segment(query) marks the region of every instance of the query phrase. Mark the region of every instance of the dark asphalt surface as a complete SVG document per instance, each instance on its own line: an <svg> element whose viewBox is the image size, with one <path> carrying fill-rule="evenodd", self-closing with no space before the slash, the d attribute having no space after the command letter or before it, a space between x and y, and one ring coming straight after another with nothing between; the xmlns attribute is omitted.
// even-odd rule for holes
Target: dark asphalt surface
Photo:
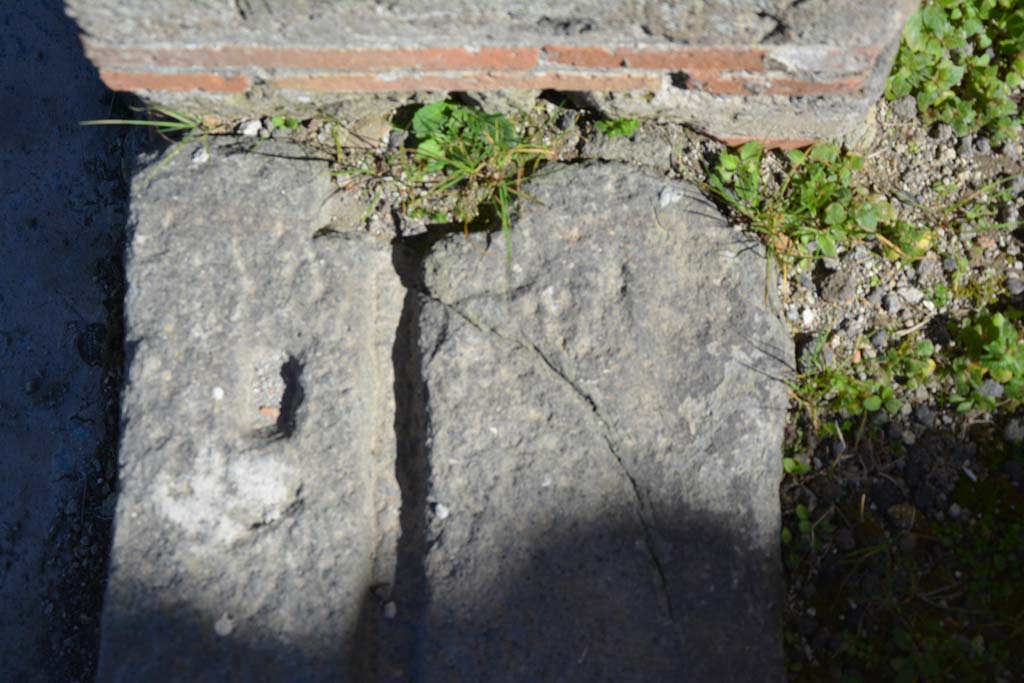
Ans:
<svg viewBox="0 0 1024 683"><path fill-rule="evenodd" d="M52 0L5 2L0 9L0 232L0 673L4 681L91 680L110 526L103 513L112 510L116 477L116 421L120 363L120 264L127 200L121 166L122 130L116 127L80 127L80 120L107 117L118 107L82 53L75 25L64 16L62 2Z"/></svg>

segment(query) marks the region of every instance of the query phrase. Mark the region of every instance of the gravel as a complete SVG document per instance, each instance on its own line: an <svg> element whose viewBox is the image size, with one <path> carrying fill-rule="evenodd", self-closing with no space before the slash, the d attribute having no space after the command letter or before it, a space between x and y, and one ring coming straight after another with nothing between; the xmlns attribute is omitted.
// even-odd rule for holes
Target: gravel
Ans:
<svg viewBox="0 0 1024 683"><path fill-rule="evenodd" d="M262 129L263 129L260 120L247 120L238 125L237 132L241 135L247 137L257 137Z"/></svg>

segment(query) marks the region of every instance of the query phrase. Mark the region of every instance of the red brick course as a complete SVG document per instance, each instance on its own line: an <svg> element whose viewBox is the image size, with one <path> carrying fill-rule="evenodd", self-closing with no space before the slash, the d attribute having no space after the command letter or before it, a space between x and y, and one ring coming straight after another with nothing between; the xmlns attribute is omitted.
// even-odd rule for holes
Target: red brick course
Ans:
<svg viewBox="0 0 1024 683"><path fill-rule="evenodd" d="M723 77L716 73L709 74L698 72L688 73L689 80L687 84L688 88L719 95L770 95L793 96L821 96L851 94L858 92L866 82L866 76L849 77L841 79L821 81L780 78L753 77L742 75Z"/></svg>
<svg viewBox="0 0 1024 683"><path fill-rule="evenodd" d="M218 93L244 93L251 87L250 78L240 75L230 76L208 73L166 73L134 72L100 69L99 74L100 80L113 91L158 90L173 92L185 92L198 91Z"/></svg>
<svg viewBox="0 0 1024 683"><path fill-rule="evenodd" d="M694 70L763 71L764 48L710 48L696 47L631 49L621 48L558 46L545 46L542 51L545 60L550 63L586 68L612 69L617 68L690 71Z"/></svg>
<svg viewBox="0 0 1024 683"><path fill-rule="evenodd" d="M105 83L113 89L135 89L234 93L247 91L251 84L250 75L223 76L217 70L263 69L272 72L267 82L273 87L324 92L353 92L494 90L508 88L615 91L628 90L660 91L664 74L682 75L683 88L724 96L825 96L857 93L866 83L866 73L831 79L788 77L766 67L772 48L754 47L729 48L689 46L616 48L588 46L549 45L539 48L532 47L347 49L320 49L243 46L161 48L88 47L87 54L100 68ZM879 45L853 50L867 63L872 65L883 47ZM836 49L837 62L845 55Z"/></svg>
<svg viewBox="0 0 1024 683"><path fill-rule="evenodd" d="M476 91L510 89L560 90L567 91L597 91L660 90L662 82L661 76L654 74L560 72L546 73L496 71L453 74L433 74L427 73L387 76L376 74L329 74L274 77L269 80L269 85L276 88L325 92L341 92Z"/></svg>
<svg viewBox="0 0 1024 683"><path fill-rule="evenodd" d="M460 48L320 49L227 46L203 48L120 48L94 47L87 49L87 55L95 64L139 68L251 68L372 72L408 69L419 71L448 71L508 69L525 70L534 68L538 61L538 49L525 47L491 47L475 49Z"/></svg>

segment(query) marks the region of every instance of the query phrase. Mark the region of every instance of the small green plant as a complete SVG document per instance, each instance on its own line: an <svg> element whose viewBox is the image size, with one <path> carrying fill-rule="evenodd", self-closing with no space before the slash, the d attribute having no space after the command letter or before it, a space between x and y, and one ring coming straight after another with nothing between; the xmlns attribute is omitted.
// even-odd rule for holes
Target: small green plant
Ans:
<svg viewBox="0 0 1024 683"><path fill-rule="evenodd" d="M293 131L297 129L301 125L301 121L295 118L283 116L275 116L270 119L275 128Z"/></svg>
<svg viewBox="0 0 1024 683"><path fill-rule="evenodd" d="M101 125L126 125L147 127L168 141L175 141L171 151L161 159L146 176L148 178L177 155L183 149L185 144L199 136L205 142L210 130L201 116L178 111L157 105L151 105L146 108L133 108L133 111L147 114L147 119L107 119L83 121L79 124L84 126ZM172 136L180 136L176 141Z"/></svg>
<svg viewBox="0 0 1024 683"><path fill-rule="evenodd" d="M619 119L613 119L597 121L594 125L596 130L605 134L610 138L623 137L631 137L635 132L639 125L639 121L635 119L621 118Z"/></svg>
<svg viewBox="0 0 1024 683"><path fill-rule="evenodd" d="M822 351L829 332L823 329L807 355L806 369L789 385L793 396L805 411L813 428L821 435L834 434L831 421L823 425L819 415L823 413L837 413L845 418L855 418L884 410L891 415L898 413L904 404L897 394L897 388L911 389L926 383L937 371L934 343L927 339L915 340L909 336L899 345L876 359L855 365L848 363L830 365L824 361ZM791 475L806 473L797 461L790 465L784 462L784 470Z"/></svg>
<svg viewBox="0 0 1024 683"><path fill-rule="evenodd" d="M506 274L510 281L511 260L510 218L514 200L523 195L520 189L522 180L537 169L544 161L553 157L553 153L537 140L523 139L510 120L501 115L490 114L455 103L439 102L418 108L412 119L412 132L415 139L413 161L416 173L421 176L439 176L431 185L427 195L435 196L445 194L452 198L452 217L466 226L479 215L483 207L491 207L497 215L505 239L506 253Z"/></svg>
<svg viewBox="0 0 1024 683"><path fill-rule="evenodd" d="M887 82L886 95L891 100L913 94L924 121L930 123L937 121L949 124L959 137L985 127L997 143L1009 138L1021 127L1022 108L1019 89L1024 79L1024 7L1019 0L930 0L908 20L894 70Z"/></svg>
<svg viewBox="0 0 1024 683"><path fill-rule="evenodd" d="M960 413L977 408L984 410L994 410L998 404L1004 404L1013 410L1024 397L1024 341L1014 323L1004 314L983 312L971 319L966 320L960 329L957 340L960 353L952 359L950 371L955 383L955 391L949 398Z"/></svg>
<svg viewBox="0 0 1024 683"><path fill-rule="evenodd" d="M162 135L167 136L174 134L189 134L198 133L204 130L203 117L173 110L157 105L152 105L147 108L133 108L133 111L146 113L150 118L144 119L107 119L83 121L80 125L88 126L95 125L130 125L147 127Z"/></svg>
<svg viewBox="0 0 1024 683"><path fill-rule="evenodd" d="M824 144L815 146L806 151L794 150L787 153L784 177L775 187L767 188L762 180L763 146L752 140L736 150L722 152L707 174L707 188L748 220L751 228L764 237L767 248L784 262L804 269L821 257L836 257L840 245L846 246L859 239L873 237L898 257L914 256L927 249L928 233L896 220L894 209L882 199L871 195L866 188L855 184L854 176L862 167L862 158L854 154L843 154L837 146Z"/></svg>
<svg viewBox="0 0 1024 683"><path fill-rule="evenodd" d="M807 474L811 471L811 466L793 457L785 457L783 460L783 468L785 473L790 475L799 476Z"/></svg>
<svg viewBox="0 0 1024 683"><path fill-rule="evenodd" d="M820 432L822 428L819 416L822 410L826 409L854 417L879 411L884 407L891 412L896 412L902 405L894 398L892 374L888 368L879 367L869 374L863 371L859 373L847 365L833 366L826 362L822 351L830 333L828 329L823 329L816 338L813 347L806 353L806 369L793 380L788 382L793 397L804 409L814 429Z"/></svg>

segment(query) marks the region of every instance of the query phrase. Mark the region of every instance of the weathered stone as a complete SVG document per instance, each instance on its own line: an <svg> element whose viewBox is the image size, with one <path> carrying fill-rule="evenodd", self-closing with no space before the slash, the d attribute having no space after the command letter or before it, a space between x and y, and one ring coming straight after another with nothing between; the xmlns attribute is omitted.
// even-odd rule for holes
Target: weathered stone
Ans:
<svg viewBox="0 0 1024 683"><path fill-rule="evenodd" d="M605 161L622 161L645 166L667 173L671 170L680 149L689 145L697 135L679 124L660 124L652 122L644 122L639 124L633 135L613 137L600 133L596 133L586 140L581 150L581 156L590 159L599 159Z"/></svg>
<svg viewBox="0 0 1024 683"><path fill-rule="evenodd" d="M468 93L487 110L507 111L529 105L535 92L568 92L609 118L648 118L687 124L733 143L752 135L785 146L803 146L816 137L842 138L852 144L866 145L874 129L864 118L881 93L896 51L904 22L916 7L915 0L646 0L642 2L503 0L424 0L384 3L311 0L190 3L179 0L68 0L68 11L80 24L87 50L108 85L174 108L223 115L271 114L355 116L381 110L382 96L396 105L422 100L422 94ZM519 90L512 99L482 92Z"/></svg>
<svg viewBox="0 0 1024 683"><path fill-rule="evenodd" d="M184 153L136 176L131 208L127 311L130 372L124 397L121 488L103 622L99 677L100 681L359 680L372 652L352 651L357 628L371 629L383 606L368 590L392 579L401 497L394 477L395 443L392 353L405 293L392 267L390 245L356 234L313 239L325 219L320 209L332 190L326 170L297 149L279 141L264 141L240 154L233 143L211 144L209 161L197 166Z"/></svg>
<svg viewBox="0 0 1024 683"><path fill-rule="evenodd" d="M505 282L503 253L457 238L436 244L422 265L418 320L427 434L418 453L421 475L431 483L422 493L425 561L403 569L429 598L418 634L417 658L404 664L421 680L659 680L726 681L781 680L779 518L780 450L788 391L779 378L792 363L791 341L766 302L765 264L756 244L733 230L692 186L618 163L552 168L525 190L536 202L524 202L512 236L512 282Z"/></svg>

